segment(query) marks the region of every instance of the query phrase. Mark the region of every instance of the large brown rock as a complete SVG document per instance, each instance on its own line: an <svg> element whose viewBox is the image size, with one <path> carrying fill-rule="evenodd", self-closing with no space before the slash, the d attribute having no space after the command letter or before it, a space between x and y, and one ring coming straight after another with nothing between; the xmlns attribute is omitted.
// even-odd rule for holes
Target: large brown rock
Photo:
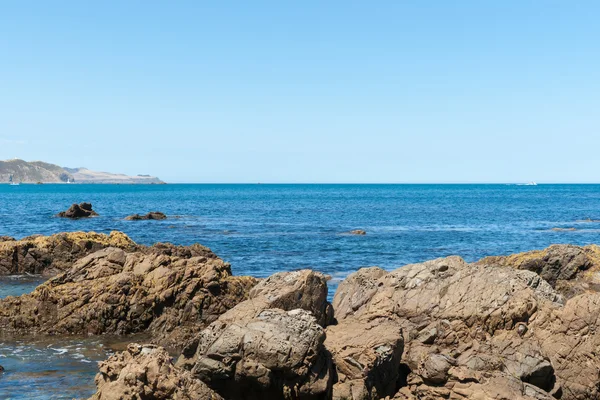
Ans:
<svg viewBox="0 0 600 400"><path fill-rule="evenodd" d="M449 257L419 264L409 265L388 273L376 268L360 270L340 284L333 303L336 319L340 325L357 321L364 324L384 321L404 334L404 351L396 384L400 391L397 398L526 398L530 399L549 398L550 393L559 393L564 382L557 376L554 363L538 337L532 335L531 320L536 317L540 309L555 310L561 309L563 300L550 285L533 272L466 263L458 257ZM375 397L353 394L353 399L371 399ZM338 370L342 364L334 356ZM523 334L532 336L524 340Z"/></svg>
<svg viewBox="0 0 600 400"><path fill-rule="evenodd" d="M99 215L93 209L91 203L83 202L79 204L72 204L68 210L58 213L57 216L63 218L76 219L93 217Z"/></svg>
<svg viewBox="0 0 600 400"><path fill-rule="evenodd" d="M120 232L114 231L108 235L91 232L81 232L61 233L50 236L35 236L27 237L21 240L6 240L0 241L0 275L19 274L36 274L53 275L68 269L78 260L96 251L109 247L119 248L128 251L136 251L141 248L126 235Z"/></svg>
<svg viewBox="0 0 600 400"><path fill-rule="evenodd" d="M148 331L156 335L167 335L161 338L167 341L173 334L172 343L181 345L181 341L189 338L220 315L246 298L251 287L258 281L249 277L231 277L230 265L217 258L197 257L183 258L161 254L136 252L130 254L118 248L107 248L91 254L75 263L69 270L51 279L37 288L30 294L0 300L0 334L5 335L21 335L29 333L46 334L126 334Z"/></svg>
<svg viewBox="0 0 600 400"><path fill-rule="evenodd" d="M567 297L572 297L577 294L589 291L600 291L600 247L593 245L583 247L571 245L553 245L543 250L538 250L506 256L499 256L487 257L479 261L478 264L485 265L509 267L522 270L527 270L535 272L554 287L561 293Z"/></svg>
<svg viewBox="0 0 600 400"><path fill-rule="evenodd" d="M276 274L262 281L251 290L248 299L223 314L190 342L179 359L177 365L191 371L195 377L201 379L225 398L248 399L327 399L330 395L333 377L331 358L323 345L325 334L322 326L331 318L327 300L326 276L312 271L304 270Z"/></svg>
<svg viewBox="0 0 600 400"><path fill-rule="evenodd" d="M95 380L97 391L89 400L128 400L143 399L166 400L222 400L222 398L199 380L193 378L190 373L174 367L167 351L157 346L148 345L130 344L126 351L119 352L100 364L98 373Z"/></svg>
<svg viewBox="0 0 600 400"><path fill-rule="evenodd" d="M337 325L329 326L326 331L325 347L332 355L337 374L337 381L333 387L333 399L339 400L348 399L357 400L378 399L395 394L398 388L398 382L403 373L400 368L403 349L403 340L402 331L397 324L387 320L360 321L351 319L347 319Z"/></svg>

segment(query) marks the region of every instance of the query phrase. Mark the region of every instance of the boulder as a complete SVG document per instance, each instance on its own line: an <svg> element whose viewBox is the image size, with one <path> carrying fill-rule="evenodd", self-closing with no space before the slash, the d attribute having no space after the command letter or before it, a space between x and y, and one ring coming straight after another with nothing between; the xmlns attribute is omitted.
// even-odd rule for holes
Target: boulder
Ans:
<svg viewBox="0 0 600 400"><path fill-rule="evenodd" d="M126 235L120 232L113 231L109 235L92 232L78 232L62 233L49 236L33 236L18 240L8 240L0 241L0 275L19 274L43 274L47 276L51 276L71 268L74 262L96 251L109 247L119 248L130 252L137 251L141 248Z"/></svg>
<svg viewBox="0 0 600 400"><path fill-rule="evenodd" d="M327 299L327 276L308 270L278 273L260 282L249 292L249 298L223 314L187 345L179 359L177 365L190 371L225 398L264 399L298 398L307 399L327 398L330 394L333 379L331 357L323 345L325 334L323 328L331 319L331 309Z"/></svg>
<svg viewBox="0 0 600 400"><path fill-rule="evenodd" d="M88 400L146 399L163 400L222 400L222 398L199 380L193 378L189 372L178 369L172 364L171 357L165 349L151 345L130 344L126 350L113 355L107 360L99 364L100 371L96 376L95 381L98 391Z"/></svg>
<svg viewBox="0 0 600 400"><path fill-rule="evenodd" d="M198 342L197 356L191 370L193 376L205 382L225 398L248 399L323 399L328 398L332 379L331 360L323 345L325 334L322 328L308 311L300 309L289 311L278 309L268 309L260 312L254 317L241 316L234 322L226 324L219 321L211 325L201 333Z"/></svg>
<svg viewBox="0 0 600 400"><path fill-rule="evenodd" d="M72 204L68 210L61 212L57 214L58 217L74 219L86 218L90 217L99 216L92 208L92 204L90 203L83 202L79 204Z"/></svg>
<svg viewBox="0 0 600 400"><path fill-rule="evenodd" d="M396 398L545 398L564 389L564 383L557 375L556 363L545 349L542 340L532 335L532 320L536 318L540 309L552 310L561 308L564 300L550 285L533 272L483 265L468 264L458 257L449 257L419 264L409 265L388 273L377 268L360 269L340 284L333 301L335 316L340 327L358 322L364 326L376 326L384 321L388 326L384 332L403 332L404 350L399 369L391 380L400 389ZM390 396L391 385L385 392L365 395L353 390L344 389L346 398L350 392L353 399L372 399L385 394ZM336 358L337 351L333 345L331 349L339 376L344 362ZM369 373L374 368L364 368L365 374ZM365 336L369 330L358 328ZM384 340L384 333L377 334ZM334 332L333 326L328 331Z"/></svg>
<svg viewBox="0 0 600 400"><path fill-rule="evenodd" d="M486 257L476 263L482 265L507 267L535 272L558 291L567 297L571 297L589 290L600 291L600 247L593 245L583 247L571 245L553 245L543 250L538 250L505 256Z"/></svg>
<svg viewBox="0 0 600 400"><path fill-rule="evenodd" d="M0 300L0 335L21 335L29 333L54 335L61 334L127 334L147 331L166 342L173 335L171 343L181 345L181 341L191 337L226 311L247 298L250 288L257 283L256 279L248 277L231 277L230 265L217 258L197 257L183 258L161 254L128 253L120 249L111 247L93 253L76 262L73 267L36 288L32 293L16 297L9 297Z"/></svg>
<svg viewBox="0 0 600 400"><path fill-rule="evenodd" d="M387 320L359 321L350 319L344 321L337 325L329 326L326 331L325 347L332 355L337 374L337 381L333 387L333 399L339 400L346 399L361 400L380 399L386 396L393 396L396 392L402 373L401 368L401 358L403 351L403 338L402 331L397 325Z"/></svg>
<svg viewBox="0 0 600 400"><path fill-rule="evenodd" d="M145 215L135 214L129 216L124 219L126 220L132 221L143 220L163 220L167 219L167 217L164 213L156 211L152 212L150 212Z"/></svg>

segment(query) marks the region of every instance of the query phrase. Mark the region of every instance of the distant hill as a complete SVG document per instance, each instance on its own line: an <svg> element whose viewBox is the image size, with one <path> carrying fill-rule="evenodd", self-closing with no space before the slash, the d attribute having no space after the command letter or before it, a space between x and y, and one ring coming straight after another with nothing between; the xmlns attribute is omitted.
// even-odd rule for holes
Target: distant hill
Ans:
<svg viewBox="0 0 600 400"><path fill-rule="evenodd" d="M39 161L28 162L18 159L12 159L14 160L0 161L0 183L9 182L11 175L14 182L33 183L65 183L69 182L76 183L91 183L108 184L112 183L145 184L157 184L164 183L158 178L147 175L129 176L122 174L118 174L93 171L86 168L64 168L57 165Z"/></svg>

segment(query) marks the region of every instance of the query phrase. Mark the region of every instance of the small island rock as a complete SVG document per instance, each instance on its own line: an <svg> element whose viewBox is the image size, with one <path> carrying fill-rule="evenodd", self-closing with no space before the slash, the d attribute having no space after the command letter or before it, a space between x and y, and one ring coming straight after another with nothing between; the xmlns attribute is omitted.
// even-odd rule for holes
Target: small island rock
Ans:
<svg viewBox="0 0 600 400"><path fill-rule="evenodd" d="M57 215L58 217L74 219L93 217L98 215L92 208L92 204L90 203L83 202L79 204L73 204L68 210L61 212Z"/></svg>
<svg viewBox="0 0 600 400"><path fill-rule="evenodd" d="M163 220L167 219L167 217L164 213L156 211L152 212L150 212L145 215L136 214L126 217L125 220L133 221L142 220Z"/></svg>
<svg viewBox="0 0 600 400"><path fill-rule="evenodd" d="M355 235L366 235L366 231L364 230L358 229L354 229L356 230L349 231L348 234Z"/></svg>

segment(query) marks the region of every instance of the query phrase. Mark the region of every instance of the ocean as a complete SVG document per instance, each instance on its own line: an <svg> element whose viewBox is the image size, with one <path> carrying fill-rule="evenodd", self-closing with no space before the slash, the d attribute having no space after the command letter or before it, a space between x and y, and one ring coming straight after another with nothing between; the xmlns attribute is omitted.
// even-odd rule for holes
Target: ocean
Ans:
<svg viewBox="0 0 600 400"><path fill-rule="evenodd" d="M500 255L542 248L554 243L590 244L599 242L600 221L600 185L424 185L250 184L228 185L224 184L116 185L45 185L0 186L0 234L19 238L35 234L47 235L65 231L93 231L107 233L113 230L123 231L138 243L170 242L185 245L197 242L209 247L222 258L231 263L233 274L264 277L278 271L311 268L330 275L330 297L339 281L360 267L376 265L386 269L394 269L407 264L456 254L471 262L488 255ZM93 377L97 370L96 361L105 359L111 351L105 338L40 338L35 340L0 341L0 364L7 370L0 378L0 399L66 399L87 397L94 392ZM30 292L40 281L34 278L0 278L0 298ZM53 217L56 213L82 201L91 202L100 217L73 221ZM163 221L124 221L127 215L161 210L170 217ZM364 236L343 234L354 229L363 229L368 233Z"/></svg>

